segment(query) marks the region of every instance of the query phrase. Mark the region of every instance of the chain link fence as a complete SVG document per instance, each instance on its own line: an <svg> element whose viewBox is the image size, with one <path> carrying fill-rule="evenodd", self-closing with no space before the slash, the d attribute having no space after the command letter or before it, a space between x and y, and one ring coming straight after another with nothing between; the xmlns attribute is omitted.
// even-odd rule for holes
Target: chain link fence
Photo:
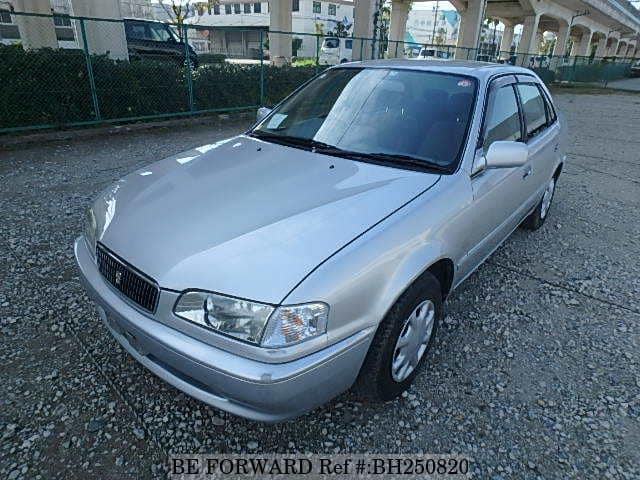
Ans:
<svg viewBox="0 0 640 480"><path fill-rule="evenodd" d="M559 57L498 51L490 47L474 49L404 42L382 42L367 38L349 37L340 38L306 33L269 31L267 27L224 27L195 24L173 25L152 21L128 19L121 20L55 15L16 13L10 13L11 24L0 30L0 133L112 122L122 122L237 110L249 110L276 104L296 88L328 66L357 59L388 58L470 60L505 63L531 68L547 83L575 83L604 86L611 80L627 76L634 58ZM293 62L283 65L284 58L270 58L270 42L291 42ZM223 8L237 8L237 4L225 4Z"/></svg>

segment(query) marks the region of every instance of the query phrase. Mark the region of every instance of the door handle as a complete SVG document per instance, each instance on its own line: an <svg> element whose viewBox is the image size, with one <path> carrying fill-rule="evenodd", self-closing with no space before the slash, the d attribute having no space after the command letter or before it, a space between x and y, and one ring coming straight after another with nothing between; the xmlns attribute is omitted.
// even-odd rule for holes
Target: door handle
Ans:
<svg viewBox="0 0 640 480"><path fill-rule="evenodd" d="M532 168L531 166L527 166L523 174L523 177L521 178L525 179L531 175L532 173Z"/></svg>

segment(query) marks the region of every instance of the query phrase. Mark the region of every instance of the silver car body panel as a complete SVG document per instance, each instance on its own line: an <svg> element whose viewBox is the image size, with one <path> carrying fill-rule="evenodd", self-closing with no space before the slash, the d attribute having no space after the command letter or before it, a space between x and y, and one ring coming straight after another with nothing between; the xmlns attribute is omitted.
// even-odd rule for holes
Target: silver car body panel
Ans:
<svg viewBox="0 0 640 480"><path fill-rule="evenodd" d="M108 325L115 337L136 359L173 385L212 405L251 418L274 421L294 416L323 402L349 387L355 380L377 325L402 292L434 263L445 260L453 266L452 290L468 276L500 245L538 203L549 180L565 158L566 127L562 116L541 134L528 141L528 161L522 167L491 169L471 175L481 132L486 99L491 82L541 81L526 68L455 61L393 61L348 63L340 68L418 68L469 75L478 79L478 91L467 142L457 170L451 175L429 174L331 157L241 136L170 157L131 174L98 197L94 205L100 241L119 256L157 281L162 290L156 314L144 313L102 280L82 240L76 243L76 255L85 285L107 319L113 316L125 335ZM205 329L176 317L171 310L182 290L202 289L276 305L323 301L330 306L327 333L306 342L282 349L264 349ZM259 384L263 376L280 379L272 405L254 397L266 394L263 389L244 387ZM128 342L126 333L144 338L142 353ZM151 362L144 350L154 350L168 366ZM299 401L294 405L283 400L288 389ZM329 365L336 378L330 387L329 372L317 365ZM228 387L229 378L242 382L243 388ZM182 381L174 372L181 372L196 382ZM323 384L322 393L312 385Z"/></svg>
<svg viewBox="0 0 640 480"><path fill-rule="evenodd" d="M123 178L96 203L94 210L99 226L98 240L138 269L156 280L161 287L178 291L196 288L277 305L304 276L331 254L434 184L440 176L321 155L240 135L223 143L206 146L171 157L143 168Z"/></svg>
<svg viewBox="0 0 640 480"><path fill-rule="evenodd" d="M170 328L149 317L124 300L101 276L92 260L84 238L77 238L74 250L80 269L82 282L88 294L96 303L99 316L116 340L138 361L162 379L188 394L206 403L235 414L266 422L279 421L302 414L309 409L326 402L351 386L355 379L370 343L374 330L366 330L313 354L287 363L273 364L256 361L215 347L200 341L176 329ZM161 301L163 308L172 304L164 297Z"/></svg>

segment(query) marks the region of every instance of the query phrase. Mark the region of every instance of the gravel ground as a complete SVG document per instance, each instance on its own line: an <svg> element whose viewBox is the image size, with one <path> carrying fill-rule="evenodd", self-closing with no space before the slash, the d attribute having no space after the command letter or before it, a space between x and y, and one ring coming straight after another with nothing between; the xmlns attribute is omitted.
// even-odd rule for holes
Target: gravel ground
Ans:
<svg viewBox="0 0 640 480"><path fill-rule="evenodd" d="M240 419L208 407L168 386L133 361L106 332L79 284L73 260L72 241L80 233L82 213L91 196L121 176L159 158L230 135L241 129L238 125L224 129L201 126L156 130L21 147L0 152L0 275L0 375L0 478L155 478L162 475L167 452L426 452L457 453L471 456L476 477L496 480L510 478L640 478L640 137L636 134L640 118L640 96L631 94L581 95L563 93L555 95L572 128L571 148L547 225L536 233L519 231L452 295L447 304L448 313L429 358L430 366L406 396L387 405L369 406L358 403L348 394L297 420L271 426Z"/></svg>

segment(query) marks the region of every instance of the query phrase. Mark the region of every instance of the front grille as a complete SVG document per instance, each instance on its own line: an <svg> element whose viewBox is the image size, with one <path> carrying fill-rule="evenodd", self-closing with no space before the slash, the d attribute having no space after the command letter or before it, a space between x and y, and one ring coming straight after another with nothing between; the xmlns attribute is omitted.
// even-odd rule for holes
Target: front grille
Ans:
<svg viewBox="0 0 640 480"><path fill-rule="evenodd" d="M96 258L99 271L110 284L131 300L144 309L150 312L154 312L157 304L159 293L159 286L151 279L146 277L139 273L125 262L117 257L99 243L96 250Z"/></svg>

